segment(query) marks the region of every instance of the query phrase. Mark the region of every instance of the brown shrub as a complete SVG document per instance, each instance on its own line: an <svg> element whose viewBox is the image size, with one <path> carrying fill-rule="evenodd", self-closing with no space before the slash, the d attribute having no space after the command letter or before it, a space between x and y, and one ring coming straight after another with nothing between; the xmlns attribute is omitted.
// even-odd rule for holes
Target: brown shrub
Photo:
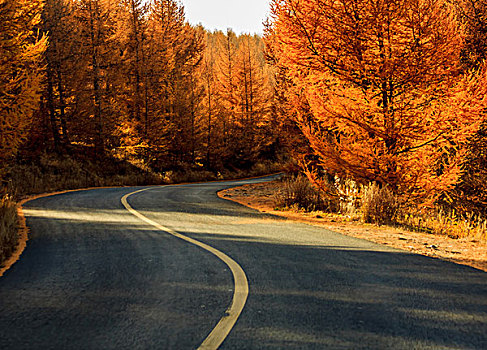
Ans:
<svg viewBox="0 0 487 350"><path fill-rule="evenodd" d="M284 184L283 188L277 196L277 205L281 207L295 207L308 211L322 210L329 212L337 212L337 206L336 202L329 198L327 198L316 188L311 184L307 177L300 175L296 176L286 177L282 180Z"/></svg>

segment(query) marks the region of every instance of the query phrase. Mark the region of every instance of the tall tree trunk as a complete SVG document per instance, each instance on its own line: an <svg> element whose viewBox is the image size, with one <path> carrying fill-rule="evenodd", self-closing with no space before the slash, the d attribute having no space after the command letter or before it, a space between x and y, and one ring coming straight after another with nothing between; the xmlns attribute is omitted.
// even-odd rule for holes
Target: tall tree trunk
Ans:
<svg viewBox="0 0 487 350"><path fill-rule="evenodd" d="M53 138L54 143L54 147L56 152L60 152L60 138L55 109L54 102L54 98L52 70L47 68L47 102L50 121L51 130Z"/></svg>
<svg viewBox="0 0 487 350"><path fill-rule="evenodd" d="M140 54L140 50L141 46L139 40L139 31L140 29L138 25L137 10L135 1L131 0L132 18L132 22L135 40L135 64L134 71L136 80L135 105L135 118L137 121L141 121L140 102L141 104L140 88L141 80L140 75L141 59Z"/></svg>
<svg viewBox="0 0 487 350"><path fill-rule="evenodd" d="M58 89L60 105L59 104L60 112L60 117L61 127L63 138L63 142L65 145L69 145L70 141L68 131L66 120L65 109L65 104L64 89L62 81L62 75L60 70L58 66L57 72L58 80Z"/></svg>
<svg viewBox="0 0 487 350"><path fill-rule="evenodd" d="M90 27L91 43L92 55L93 83L94 101L95 126L96 130L95 143L95 152L99 155L103 154L104 150L104 146L103 127L101 101L102 100L100 86L100 76L97 51L98 47L98 41L96 37L95 28L94 17L93 19L94 12L91 6L91 1L90 4Z"/></svg>
<svg viewBox="0 0 487 350"><path fill-rule="evenodd" d="M207 77L208 97L208 124L207 145L207 159L206 161L208 170L209 169L211 169L211 141L212 121L211 100L211 86L210 79L211 78Z"/></svg>

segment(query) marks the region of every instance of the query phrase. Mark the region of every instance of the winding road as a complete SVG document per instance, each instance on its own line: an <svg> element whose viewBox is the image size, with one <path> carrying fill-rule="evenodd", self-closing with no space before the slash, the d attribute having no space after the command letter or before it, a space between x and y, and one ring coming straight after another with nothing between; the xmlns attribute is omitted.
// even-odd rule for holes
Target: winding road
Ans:
<svg viewBox="0 0 487 350"><path fill-rule="evenodd" d="M23 206L31 235L21 259L0 279L0 349L342 349L487 349L487 274L472 268L403 252L315 227L263 214L218 197L216 191L243 184L270 180L270 177L251 180L143 188L113 188L72 192L34 200Z"/></svg>

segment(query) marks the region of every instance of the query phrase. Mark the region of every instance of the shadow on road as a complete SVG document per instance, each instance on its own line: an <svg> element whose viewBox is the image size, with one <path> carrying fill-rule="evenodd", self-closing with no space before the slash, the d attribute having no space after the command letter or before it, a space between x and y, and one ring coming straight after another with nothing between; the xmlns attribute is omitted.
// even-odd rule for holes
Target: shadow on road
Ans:
<svg viewBox="0 0 487 350"><path fill-rule="evenodd" d="M358 250L354 247L281 245L267 242L249 241L247 236L216 236L209 234L189 234L194 238L202 240L226 252L239 262L248 275L251 287L247 306L231 336L224 344L223 349L400 349L424 348L445 349L478 349L487 347L487 279L485 273L472 268L408 253Z"/></svg>
<svg viewBox="0 0 487 350"><path fill-rule="evenodd" d="M215 197L216 185L188 186L178 193L178 187L152 190L130 198L132 205L152 219L225 252L241 265L249 278L250 292L246 308L221 349L487 349L487 275L475 269L425 257L404 253L326 231L300 224L290 224ZM22 258L0 281L0 349L72 348L95 349L145 348L170 349L194 349L207 336L230 304L233 291L232 275L224 264L206 251L151 228L126 212L120 204L120 197L134 189L103 189L41 199L27 204L28 225L33 228L28 246ZM309 233L322 238L321 243L311 243L301 237Z"/></svg>

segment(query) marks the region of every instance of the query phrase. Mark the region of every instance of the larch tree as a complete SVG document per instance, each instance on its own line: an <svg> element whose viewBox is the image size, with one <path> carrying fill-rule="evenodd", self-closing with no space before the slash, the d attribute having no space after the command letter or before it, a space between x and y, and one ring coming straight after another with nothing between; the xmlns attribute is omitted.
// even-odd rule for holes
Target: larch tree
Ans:
<svg viewBox="0 0 487 350"><path fill-rule="evenodd" d="M141 0L119 0L113 12L113 32L109 39L109 47L112 47L109 67L110 83L112 85L107 93L107 98L111 101L112 127L110 131L112 140L112 147L118 156L131 158L142 157L147 146L143 139L146 125L144 116L146 111L145 97L146 88L145 83L147 72L147 24L148 4Z"/></svg>
<svg viewBox="0 0 487 350"><path fill-rule="evenodd" d="M217 107L213 125L220 128L218 136L213 137L215 146L219 149L220 158L227 166L246 167L254 163L264 149L273 142L272 132L269 128L271 118L271 102L273 95L272 81L264 57L262 37L244 34L237 37L233 31L229 30L225 33L216 32L210 35L209 45L214 47L214 90L216 94Z"/></svg>
<svg viewBox="0 0 487 350"><path fill-rule="evenodd" d="M141 122L144 108L143 103L143 85L144 67L146 62L145 43L147 39L147 30L146 17L148 10L147 4L141 0L121 0L121 10L117 19L117 30L116 28L117 41L122 49L122 68L124 75L124 82L120 89L127 104L126 109L126 113L130 119Z"/></svg>
<svg viewBox="0 0 487 350"><path fill-rule="evenodd" d="M452 196L446 199L454 202L448 204L455 206L458 211L487 213L487 122L484 120L478 131L469 141L467 154L461 178ZM474 70L481 74L481 69L487 57L487 0L450 0L456 5L459 17L463 24L465 29L465 40L462 50L461 59L462 65L465 70Z"/></svg>
<svg viewBox="0 0 487 350"><path fill-rule="evenodd" d="M87 142L92 140L97 154L104 154L108 142L116 142L116 139L110 140L111 131L117 122L113 119L118 117L118 101L115 96L117 92L114 86L119 71L121 59L123 52L117 45L115 38L115 21L119 7L115 0L82 0L76 1L75 15L79 29L79 33L76 43L79 49L77 55L82 65L77 73L80 86L77 93L77 100L81 107L79 113L88 124L83 124L83 130L78 130L79 134L85 133Z"/></svg>
<svg viewBox="0 0 487 350"><path fill-rule="evenodd" d="M76 27L73 20L73 7L71 2L66 0L46 0L42 16L42 28L49 36L49 45L45 53L46 69L46 78L44 94L44 100L47 105L45 109L49 117L51 132L54 143L54 147L59 151L60 144L67 145L70 143L68 131L69 106L68 101L70 95L68 77L76 70L75 47Z"/></svg>
<svg viewBox="0 0 487 350"><path fill-rule="evenodd" d="M16 153L21 143L25 138L33 114L38 108L42 86L43 72L43 65L42 56L47 46L47 38L41 35L36 29L41 20L41 13L44 1L40 0L0 0L0 179L2 169L8 159Z"/></svg>
<svg viewBox="0 0 487 350"><path fill-rule="evenodd" d="M202 96L198 80L199 74L199 68L202 62L204 51L204 36L203 32L194 28L190 25L186 23L181 34L183 40L176 56L176 68L173 80L174 81L175 101L175 113L177 117L177 136L173 151L181 154L183 150L185 155L180 155L179 161L190 163L194 162L195 149L198 137L196 122L197 118L196 112L198 108L199 100Z"/></svg>
<svg viewBox="0 0 487 350"><path fill-rule="evenodd" d="M218 108L219 103L217 93L218 92L216 84L217 75L216 71L215 62L216 51L215 36L207 32L206 39L205 52L201 69L201 77L204 90L203 108L202 112L205 137L204 136L205 156L205 165L207 169L213 169L217 160L221 162L222 151L219 145L219 139L224 137L224 126L217 134L217 127L219 111L222 107Z"/></svg>
<svg viewBox="0 0 487 350"><path fill-rule="evenodd" d="M174 105L174 83L172 79L176 68L176 54L181 42L180 37L185 21L183 8L173 0L153 0L150 4L148 19L148 70L147 83L149 87L147 99L147 142L153 158L159 162L166 161L171 157L170 148L176 130Z"/></svg>
<svg viewBox="0 0 487 350"><path fill-rule="evenodd" d="M467 69L474 68L479 68L487 57L487 0L449 0L456 6L459 19L463 23L465 30L465 39L461 57L463 63Z"/></svg>
<svg viewBox="0 0 487 350"><path fill-rule="evenodd" d="M266 64L264 59L262 41L261 37L246 35L240 35L236 63L236 78L239 101L235 120L241 137L239 138L240 142L236 143L237 153L241 154L243 159L248 162L253 163L263 149L273 142L272 132L269 128L271 117L271 108L272 92L273 88L269 79L269 75L265 73Z"/></svg>
<svg viewBox="0 0 487 350"><path fill-rule="evenodd" d="M47 2L42 13L42 22L39 17L33 22L50 35L49 47L43 58L34 65L34 61L29 63L29 88L42 90L40 107L31 130L28 147L32 149L55 149L60 153L77 154L82 150L98 156L112 155L127 159L142 159L155 170L162 171L188 165L198 167L204 166L213 171L227 167L251 167L273 140L269 122L271 115L272 83L263 58L262 37L245 35L237 37L232 31L208 33L201 27L193 27L186 21L183 6L176 0L43 0ZM45 40L36 45L32 29L22 44L23 48L40 49L36 59L40 58ZM26 17L19 9L25 2L14 3L3 1L2 14L6 18L6 11ZM45 77L34 69L42 65L45 69ZM35 8L34 2L26 3L31 9ZM22 135L21 128L16 128L12 130ZM2 132L3 139L7 133L5 128ZM16 69L21 65L16 61Z"/></svg>
<svg viewBox="0 0 487 350"><path fill-rule="evenodd" d="M184 9L178 2L171 0L153 0L150 4L150 8L148 16L148 79L147 83L150 87L148 91L148 110L147 117L150 121L147 130L147 143L155 161L162 167L170 167L182 162L191 162L194 148L196 144L196 116L194 112L197 102L195 101L197 86L195 79L197 68L201 63L204 47L202 33L187 23L185 18Z"/></svg>
<svg viewBox="0 0 487 350"><path fill-rule="evenodd" d="M228 29L226 33L220 32L215 33L214 38L216 65L215 67L217 88L221 109L220 114L221 116L222 128L220 132L222 134L223 148L221 152L223 157L230 156L231 152L224 150L229 147L229 141L237 131L234 129L237 123L236 116L238 112L238 103L239 101L237 87L237 54L238 38L232 30Z"/></svg>
<svg viewBox="0 0 487 350"><path fill-rule="evenodd" d="M286 93L297 122L323 167L329 172L340 177L350 177L360 182L372 181L389 186L405 200L418 200L431 203L440 194L450 189L457 181L460 174L467 138L475 132L483 118L485 103L485 72L479 75L463 74L459 63L462 49L462 31L452 6L441 0L335 0L273 0L272 5L272 18L266 30L266 40L272 50L278 69L284 68L289 80Z"/></svg>

